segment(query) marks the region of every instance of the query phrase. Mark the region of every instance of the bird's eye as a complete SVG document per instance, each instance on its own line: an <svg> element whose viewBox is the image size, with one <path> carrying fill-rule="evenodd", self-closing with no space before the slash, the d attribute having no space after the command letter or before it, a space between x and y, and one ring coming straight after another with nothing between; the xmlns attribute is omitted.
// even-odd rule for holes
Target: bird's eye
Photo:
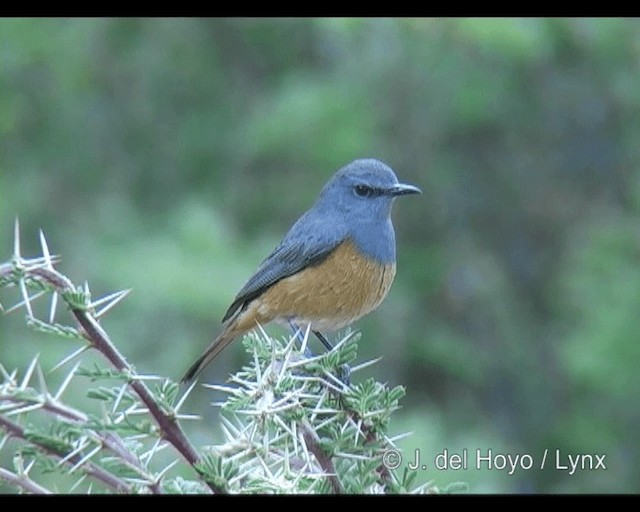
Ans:
<svg viewBox="0 0 640 512"><path fill-rule="evenodd" d="M357 195L361 197L370 197L373 193L373 189L367 185L359 184L360 185L356 185L354 189L356 194Z"/></svg>

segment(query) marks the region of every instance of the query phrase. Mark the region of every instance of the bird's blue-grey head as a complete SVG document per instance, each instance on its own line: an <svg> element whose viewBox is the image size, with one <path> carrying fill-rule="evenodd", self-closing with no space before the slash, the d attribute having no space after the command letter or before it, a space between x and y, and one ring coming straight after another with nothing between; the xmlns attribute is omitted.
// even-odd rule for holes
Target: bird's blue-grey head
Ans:
<svg viewBox="0 0 640 512"><path fill-rule="evenodd" d="M420 189L412 185L399 183L394 171L387 165L376 159L358 159L339 170L324 187L314 208L324 211L335 223L344 223L349 236L361 251L368 257L382 263L395 262L395 237L390 215L393 202L396 197L403 195L421 193Z"/></svg>

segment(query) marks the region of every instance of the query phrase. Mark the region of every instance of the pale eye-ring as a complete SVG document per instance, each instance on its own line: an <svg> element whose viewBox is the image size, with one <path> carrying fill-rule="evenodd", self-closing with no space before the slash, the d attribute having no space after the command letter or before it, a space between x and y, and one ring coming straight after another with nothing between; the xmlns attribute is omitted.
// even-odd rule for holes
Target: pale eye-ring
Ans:
<svg viewBox="0 0 640 512"><path fill-rule="evenodd" d="M370 187L366 185L362 184L359 184L354 187L355 194L361 197L370 197L373 193L373 189Z"/></svg>

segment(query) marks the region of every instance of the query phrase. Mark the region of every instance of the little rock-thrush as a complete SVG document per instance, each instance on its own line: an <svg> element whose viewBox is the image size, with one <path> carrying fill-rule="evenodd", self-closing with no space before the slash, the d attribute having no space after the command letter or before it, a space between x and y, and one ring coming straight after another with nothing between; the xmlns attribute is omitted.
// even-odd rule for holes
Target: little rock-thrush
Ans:
<svg viewBox="0 0 640 512"><path fill-rule="evenodd" d="M390 213L394 197L422 192L417 187L400 183L390 167L375 159L359 159L340 169L323 188L315 204L298 219L278 246L262 263L237 295L223 318L223 330L185 374L183 382L193 379L234 339L257 326L274 321L291 325L307 325L322 339L320 332L338 330L354 322L379 306L389 290L396 271L396 244Z"/></svg>

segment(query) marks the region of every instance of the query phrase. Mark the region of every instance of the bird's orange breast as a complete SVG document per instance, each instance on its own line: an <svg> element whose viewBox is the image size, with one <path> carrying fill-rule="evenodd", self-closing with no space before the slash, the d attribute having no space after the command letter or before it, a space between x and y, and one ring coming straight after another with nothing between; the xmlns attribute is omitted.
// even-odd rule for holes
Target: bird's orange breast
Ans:
<svg viewBox="0 0 640 512"><path fill-rule="evenodd" d="M341 243L322 263L308 267L293 275L279 281L254 300L249 305L238 320L247 329L254 327L256 322L263 324L273 321L291 321L302 324L311 323L312 329L321 331L341 329L378 307L389 290L395 275L396 267L395 263L382 264L362 256L351 241Z"/></svg>

